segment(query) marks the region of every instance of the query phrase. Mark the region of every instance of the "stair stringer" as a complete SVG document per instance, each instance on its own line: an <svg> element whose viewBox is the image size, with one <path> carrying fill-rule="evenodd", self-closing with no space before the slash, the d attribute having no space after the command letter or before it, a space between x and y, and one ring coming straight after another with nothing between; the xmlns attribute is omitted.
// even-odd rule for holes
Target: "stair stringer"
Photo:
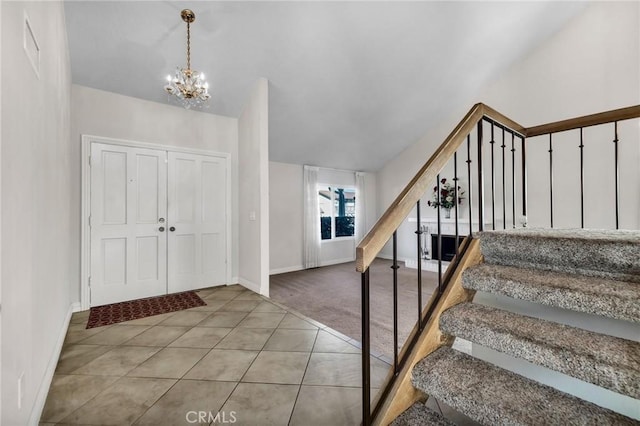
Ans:
<svg viewBox="0 0 640 426"><path fill-rule="evenodd" d="M416 402L426 400L426 395L414 387L411 381L413 367L418 362L441 346L449 346L453 344L454 338L446 335L440 331L439 320L441 314L449 308L460 303L472 301L476 291L464 289L462 285L462 273L468 268L483 262L483 257L480 248L480 241L472 238L468 248L451 276L451 280L436 307L431 318L425 326L403 367L399 372L395 382L372 425L387 425ZM410 335L409 340L417 331L417 323Z"/></svg>

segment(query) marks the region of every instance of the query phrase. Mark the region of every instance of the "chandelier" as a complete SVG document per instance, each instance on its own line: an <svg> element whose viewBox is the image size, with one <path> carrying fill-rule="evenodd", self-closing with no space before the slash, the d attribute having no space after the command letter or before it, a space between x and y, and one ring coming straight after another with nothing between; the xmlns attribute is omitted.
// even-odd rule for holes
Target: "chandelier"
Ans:
<svg viewBox="0 0 640 426"><path fill-rule="evenodd" d="M187 63L186 68L177 68L174 76L167 75L167 83L164 87L170 98L174 95L176 100L187 110L194 106L203 106L210 98L208 91L208 84L205 80L204 74L191 69L190 60L190 24L195 21L195 13L188 9L184 9L181 13L182 20L187 23Z"/></svg>

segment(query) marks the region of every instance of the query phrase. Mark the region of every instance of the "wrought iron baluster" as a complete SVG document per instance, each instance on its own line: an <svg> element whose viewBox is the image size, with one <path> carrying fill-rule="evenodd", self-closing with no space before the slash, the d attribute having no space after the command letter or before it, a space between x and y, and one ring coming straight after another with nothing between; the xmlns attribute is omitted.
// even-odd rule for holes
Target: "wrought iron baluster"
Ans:
<svg viewBox="0 0 640 426"><path fill-rule="evenodd" d="M471 139L470 141L471 136L470 133L467 137L467 161L466 159L467 167L468 186L469 214L469 236L473 236L473 227L472 223L473 221L472 216L473 218L472 211L472 184L471 165L472 161L470 151Z"/></svg>
<svg viewBox="0 0 640 426"><path fill-rule="evenodd" d="M397 275L397 271L399 267L397 261L397 231L395 231L392 238L393 242L393 263L391 267L393 271L393 329L394 351L394 374L398 374L398 297L397 286L398 282Z"/></svg>
<svg viewBox="0 0 640 426"><path fill-rule="evenodd" d="M521 140L521 147L522 169L522 205L523 219L524 221L523 226L527 226L527 172L526 149L525 136L520 136Z"/></svg>
<svg viewBox="0 0 640 426"><path fill-rule="evenodd" d="M442 245L441 222L441 212L439 207L437 210L437 227L438 255L438 292L442 294ZM440 184L440 176L438 173L437 178L437 182L436 186L438 207L441 205Z"/></svg>
<svg viewBox="0 0 640 426"><path fill-rule="evenodd" d="M516 228L516 182L515 178L516 174L515 169L515 151L516 153L515 144L515 136L514 132L511 132L512 138L511 144L512 162L512 224L513 228Z"/></svg>
<svg viewBox="0 0 640 426"><path fill-rule="evenodd" d="M549 170L550 192L550 227L552 228L554 227L553 206L553 150L552 139L552 135L550 132L549 137L549 161L550 165Z"/></svg>
<svg viewBox="0 0 640 426"><path fill-rule="evenodd" d="M361 311L362 333L362 422L362 426L369 426L371 423L370 396L370 313L369 307L370 298L369 277L370 271L368 267L361 275Z"/></svg>
<svg viewBox="0 0 640 426"><path fill-rule="evenodd" d="M491 125L491 138L490 142L491 146L491 191L492 213L492 229L495 230L496 228L495 203L495 175L494 152L494 147L495 143L494 132L494 123L492 120Z"/></svg>
<svg viewBox="0 0 640 426"><path fill-rule="evenodd" d="M422 271L421 267L422 261L422 247L421 243L422 238L421 215L421 209L420 211L421 204L419 199L416 204L416 221L417 223L415 232L417 236L417 276L418 298L418 326L419 330L423 330L422 311Z"/></svg>
<svg viewBox="0 0 640 426"><path fill-rule="evenodd" d="M581 208L581 228L584 228L584 145L583 132L583 128L580 128L580 143L579 147L580 151L580 186Z"/></svg>
<svg viewBox="0 0 640 426"><path fill-rule="evenodd" d="M506 165L505 158L505 150L506 146L505 139L505 130L503 126L502 131L502 143L501 147L502 151L502 196L503 218L503 229L506 229L506 182L505 163Z"/></svg>
<svg viewBox="0 0 640 426"><path fill-rule="evenodd" d="M458 188L458 182L459 180L457 172L457 152L454 152L454 179L453 177L454 185L454 190L455 202L454 206L455 224L455 252L457 257L459 253L459 244L458 240L459 232L459 224L458 203L459 199Z"/></svg>
<svg viewBox="0 0 640 426"><path fill-rule="evenodd" d="M478 175L478 205L479 231L484 231L484 186L483 163L483 120L479 120L477 127L477 151L478 163L477 167Z"/></svg>
<svg viewBox="0 0 640 426"><path fill-rule="evenodd" d="M618 141L619 143L618 134L618 123L617 120L614 124L614 141L613 139L614 147L615 175L615 217L616 229L619 229L619 166L619 152Z"/></svg>

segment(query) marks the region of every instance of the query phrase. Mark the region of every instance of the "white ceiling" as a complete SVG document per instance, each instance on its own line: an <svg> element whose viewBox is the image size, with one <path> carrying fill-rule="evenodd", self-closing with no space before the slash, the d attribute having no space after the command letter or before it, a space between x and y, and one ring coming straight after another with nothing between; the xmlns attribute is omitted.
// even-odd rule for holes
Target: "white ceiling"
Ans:
<svg viewBox="0 0 640 426"><path fill-rule="evenodd" d="M192 29L192 68L206 73L213 99L206 112L237 117L258 77L266 77L270 83L270 160L374 172L425 133L435 122L463 104L481 101L474 96L504 69L537 46L583 9L584 3L566 2L257 2L66 1L65 6L74 83L163 103L168 102L163 87L166 75L185 64L186 26L179 16L182 9L189 7L197 14Z"/></svg>

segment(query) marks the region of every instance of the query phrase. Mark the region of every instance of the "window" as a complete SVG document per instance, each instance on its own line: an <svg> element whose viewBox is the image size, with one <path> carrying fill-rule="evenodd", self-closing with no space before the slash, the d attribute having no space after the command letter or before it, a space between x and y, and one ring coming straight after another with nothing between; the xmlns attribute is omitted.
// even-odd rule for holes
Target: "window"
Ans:
<svg viewBox="0 0 640 426"><path fill-rule="evenodd" d="M319 199L321 228L321 240L329 240L337 238L354 236L355 226L355 188L346 188L334 187L327 185L319 185L319 190L318 195Z"/></svg>

